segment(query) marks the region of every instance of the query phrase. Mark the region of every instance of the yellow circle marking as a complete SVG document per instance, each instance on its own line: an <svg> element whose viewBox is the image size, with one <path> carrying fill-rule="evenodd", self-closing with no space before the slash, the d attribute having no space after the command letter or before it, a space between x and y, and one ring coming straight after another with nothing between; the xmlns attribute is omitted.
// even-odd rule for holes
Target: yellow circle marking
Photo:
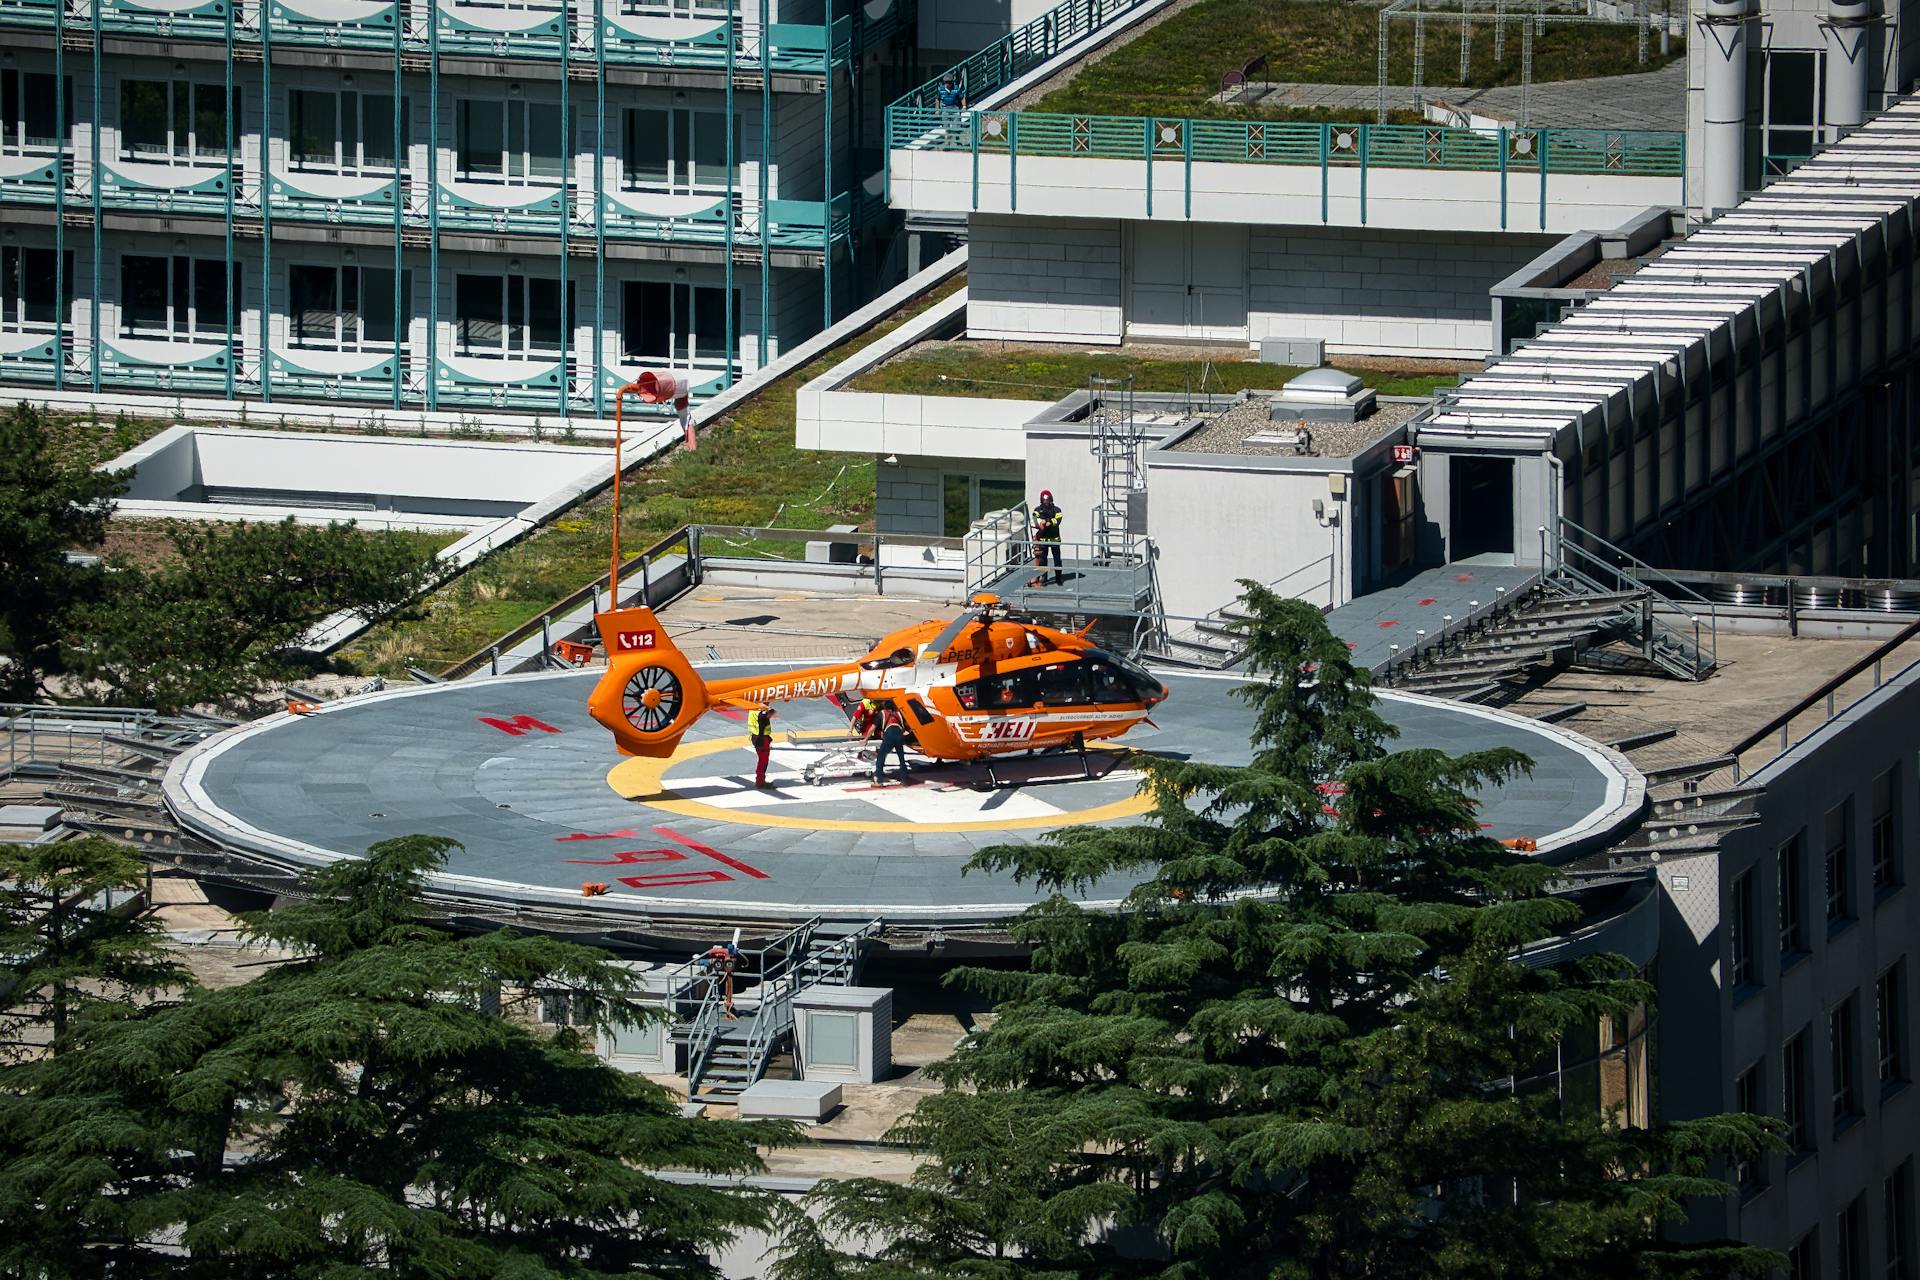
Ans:
<svg viewBox="0 0 1920 1280"><path fill-rule="evenodd" d="M864 832L958 832L1047 828L1079 823L1093 823L1137 816L1150 810L1153 801L1144 792L1103 805L1041 817L932 823L903 820L832 819L723 808L676 795L665 783L665 772L678 765L728 750L750 748L750 739L746 735L682 744L669 758L632 757L618 764L606 775L609 786L620 796L672 814L734 824L786 829ZM802 732L802 740L842 736L836 730Z"/></svg>

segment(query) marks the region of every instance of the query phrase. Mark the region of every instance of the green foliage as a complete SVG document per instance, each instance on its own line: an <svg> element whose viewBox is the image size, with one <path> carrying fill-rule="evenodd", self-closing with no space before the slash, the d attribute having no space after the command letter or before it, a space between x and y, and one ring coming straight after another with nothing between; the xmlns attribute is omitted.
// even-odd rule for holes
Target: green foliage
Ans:
<svg viewBox="0 0 1920 1280"><path fill-rule="evenodd" d="M849 384L853 390L888 393L1049 401L1085 388L1089 377L1133 377L1138 391L1233 394L1243 390L1275 390L1304 370L1250 360L1150 359L1129 353L1048 350L1016 345L959 341L927 346L861 374ZM1429 396L1435 387L1455 385L1460 373L1415 364L1396 368L1360 368L1348 371L1381 394Z"/></svg>
<svg viewBox="0 0 1920 1280"><path fill-rule="evenodd" d="M104 537L113 499L125 488L125 474L94 471L87 460L61 448L45 412L21 402L0 415L0 701L30 701L38 694L43 680L66 671L62 648L65 615L77 603L99 599L104 589L104 573L97 567L68 564L65 552L98 546Z"/></svg>
<svg viewBox="0 0 1920 1280"><path fill-rule="evenodd" d="M1204 0L1085 66L1071 81L1032 104L1035 111L1126 116L1154 115L1247 118L1292 118L1285 108L1224 106L1207 101L1221 89L1223 75L1260 56L1269 58L1266 81L1367 85L1377 83L1379 12L1375 6L1323 2L1275 3L1271 0ZM1551 25L1533 41L1533 75L1536 82L1619 75L1653 70L1664 64L1655 47L1645 65L1638 63L1638 31L1630 24L1591 26ZM1503 58L1494 59L1494 32L1483 23L1472 30L1469 88L1522 83L1522 41L1517 22L1508 29ZM1433 18L1426 28L1426 76L1428 84L1452 84L1459 76L1459 25ZM1414 38L1411 21L1394 23L1389 44L1389 84L1412 84ZM1347 112L1343 122L1372 121L1372 111ZM1684 47L1676 41L1670 58L1684 56Z"/></svg>
<svg viewBox="0 0 1920 1280"><path fill-rule="evenodd" d="M1733 1245L1675 1246L1656 1236L1695 1197L1728 1194L1715 1161L1769 1144L1769 1121L1741 1115L1651 1131L1558 1100L1544 1071L1561 1043L1644 1009L1652 991L1619 957L1593 956L1549 970L1518 963L1519 949L1567 930L1582 914L1576 901L1547 893L1553 872L1480 834L1473 793L1524 774L1530 764L1512 751L1392 753L1365 680L1315 609L1244 583L1256 751L1247 767L1163 760L1145 763L1156 806L1150 826L1073 829L1039 845L987 848L974 861L1048 887L1083 886L1107 874L1145 875L1122 914L1093 913L1056 894L1023 914L1015 929L1034 950L1027 972L961 971L956 977L997 1000L996 1018L933 1070L946 1086L893 1132L929 1158L907 1189L862 1179L826 1185L813 1198L823 1229L787 1259L782 1280L924 1276L1263 1277L1640 1277L1763 1272L1775 1257ZM834 1240L862 1242L866 1256L828 1246Z"/></svg>
<svg viewBox="0 0 1920 1280"><path fill-rule="evenodd" d="M875 458L797 448L794 433L797 389L847 357L851 349L877 340L965 283L958 277L907 303L888 319L759 390L701 431L697 451L676 450L628 474L624 487L621 531L624 553L633 554L685 523L815 529L838 523L870 524L874 510ZM374 629L347 650L361 669L398 676L409 663L435 670L461 660L607 571L612 518L610 495L603 495L484 561L498 588L491 598L461 597L452 588L436 593L424 617L397 619ZM792 555L792 544L771 544Z"/></svg>
<svg viewBox="0 0 1920 1280"><path fill-rule="evenodd" d="M724 1183L761 1169L755 1145L789 1140L786 1126L683 1119L665 1090L599 1063L572 1028L551 1036L480 1007L487 996L503 989L568 989L599 1032L649 1016L624 998L627 976L589 947L501 932L462 937L418 921L425 876L441 865L452 841L413 835L310 874L302 888L315 899L248 919L252 937L296 953L250 982L87 1027L71 1052L15 1069L0 1089L0 1273L55 1277L492 1277L713 1276L706 1251L771 1220L764 1197ZM665 1168L697 1175L683 1182L657 1176Z"/></svg>
<svg viewBox="0 0 1920 1280"><path fill-rule="evenodd" d="M68 663L77 676L100 686L106 701L171 711L203 704L234 704L254 695L264 683L302 669L284 652L312 626L343 606L373 617L400 607L423 589L433 558L415 539L369 535L351 525L300 526L291 519L279 524L173 524L168 531L178 560L144 572L117 565L109 593L70 611Z"/></svg>
<svg viewBox="0 0 1920 1280"><path fill-rule="evenodd" d="M123 903L144 882L145 866L128 849L103 838L91 837L33 845L0 845L0 1019L0 1058L18 1059L46 1050L64 1054L90 1019L122 1015L130 998L190 987L190 978L167 953L163 934L153 919L110 910L104 896L116 892Z"/></svg>

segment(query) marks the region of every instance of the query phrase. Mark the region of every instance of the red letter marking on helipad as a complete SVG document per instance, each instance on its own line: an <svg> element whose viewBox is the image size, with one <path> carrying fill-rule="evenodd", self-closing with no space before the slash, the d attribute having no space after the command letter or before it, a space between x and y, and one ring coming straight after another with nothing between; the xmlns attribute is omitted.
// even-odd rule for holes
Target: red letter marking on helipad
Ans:
<svg viewBox="0 0 1920 1280"><path fill-rule="evenodd" d="M543 732L557 734L560 730L530 715L520 714L508 719L485 716L478 717L481 723L485 724L511 736L518 736L536 729Z"/></svg>

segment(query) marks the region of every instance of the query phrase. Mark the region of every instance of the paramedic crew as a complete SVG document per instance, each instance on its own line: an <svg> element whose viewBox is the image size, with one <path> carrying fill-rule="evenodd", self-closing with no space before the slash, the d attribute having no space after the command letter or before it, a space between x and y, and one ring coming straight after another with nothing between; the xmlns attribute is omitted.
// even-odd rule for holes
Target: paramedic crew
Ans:
<svg viewBox="0 0 1920 1280"><path fill-rule="evenodd" d="M911 783L904 747L905 727L898 708L889 704L880 712L881 732L881 742L875 756L874 769L874 782L876 786L884 784L885 765L890 753L897 757L899 781L906 785Z"/></svg>
<svg viewBox="0 0 1920 1280"><path fill-rule="evenodd" d="M756 753L756 787L764 788L769 786L766 775L772 741L771 732L771 722L775 713L771 707L761 707L751 712L748 717L751 743Z"/></svg>
<svg viewBox="0 0 1920 1280"><path fill-rule="evenodd" d="M1055 504L1050 490L1041 490L1040 502L1033 508L1034 562L1040 574L1028 585L1039 586L1046 580L1046 565L1050 555L1053 568L1053 583L1058 586L1064 583L1061 558L1060 533L1063 514L1060 508Z"/></svg>

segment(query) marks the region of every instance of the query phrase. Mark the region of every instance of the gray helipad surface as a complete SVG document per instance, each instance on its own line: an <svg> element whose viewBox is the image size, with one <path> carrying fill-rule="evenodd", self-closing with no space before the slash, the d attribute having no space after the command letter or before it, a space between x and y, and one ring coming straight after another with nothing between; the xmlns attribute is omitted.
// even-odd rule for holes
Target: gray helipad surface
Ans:
<svg viewBox="0 0 1920 1280"><path fill-rule="evenodd" d="M622 762L583 706L595 672L541 674L398 690L342 701L308 717L277 716L217 735L174 763L166 779L168 804L191 830L224 846L294 865L361 852L375 841L416 832L449 836L463 843L438 888L489 905L581 905L583 881L608 884L594 908L684 919L882 918L905 924L978 923L1007 917L1039 896L1009 876L962 871L977 850L1083 821L1137 821L1136 778L1119 752L1096 752L1091 781L1070 756L1008 763L998 786L959 766L917 769L913 786L874 787L866 764L853 762L823 785L808 785L801 773L830 749L809 738L841 730L837 712L825 702L785 703L777 728L803 737L776 747L768 791L754 789L744 723L713 713L695 727L672 762ZM1533 778L1485 793L1481 810L1491 836L1532 836L1545 854L1589 845L1636 817L1644 794L1640 778L1622 758L1563 731L1494 711L1387 693L1381 710L1402 729L1398 745L1467 749L1514 745L1536 761ZM1249 716L1232 692L1242 677L1168 673L1171 696L1125 743L1161 754L1244 763ZM1131 882L1110 878L1080 896L1089 903L1114 903ZM723 665L726 675L791 667ZM608 782L614 774L636 798L622 798Z"/></svg>

